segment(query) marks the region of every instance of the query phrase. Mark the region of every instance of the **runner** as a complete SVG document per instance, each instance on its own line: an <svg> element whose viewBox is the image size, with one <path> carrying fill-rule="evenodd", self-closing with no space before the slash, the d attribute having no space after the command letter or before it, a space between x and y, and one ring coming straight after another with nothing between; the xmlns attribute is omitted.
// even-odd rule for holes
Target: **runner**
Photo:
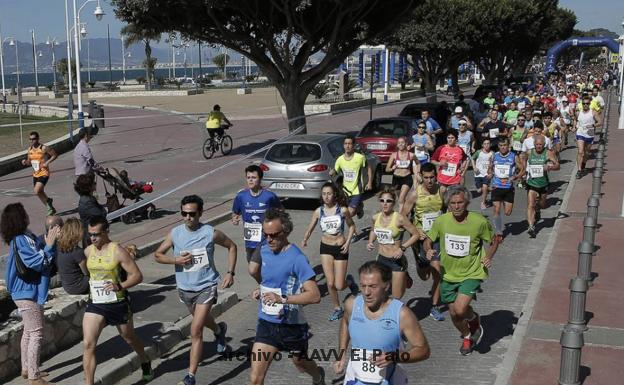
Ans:
<svg viewBox="0 0 624 385"><path fill-rule="evenodd" d="M421 175L424 183L418 185L410 192L402 209L401 214L407 217L412 210L414 211L413 222L416 228L424 232L429 231L434 220L441 215L444 208L444 199L439 185L437 182L435 165L428 163L421 167ZM440 305L440 267L439 258L435 257L430 261L426 257L423 245L424 237L421 236L412 247L416 262L418 275L424 281L431 275L433 281L431 290L432 302L432 306L430 312L430 316L437 321L443 321L442 309ZM439 244L435 243L433 248L439 248Z"/></svg>
<svg viewBox="0 0 624 385"><path fill-rule="evenodd" d="M499 151L494 154L488 174L492 181L492 189L491 196L493 204L493 221L494 227L498 241L502 242L504 230L503 219L501 215L501 206L504 206L504 212L506 216L510 216L513 209L515 195L515 191L513 182L521 179L524 174L523 165L519 156L514 153L509 151L509 141L504 139L499 142Z"/></svg>
<svg viewBox="0 0 624 385"><path fill-rule="evenodd" d="M394 191L390 186L386 186L379 194L379 199L381 211L374 215L372 221L372 225L367 246L367 251L372 251L375 249L374 242L376 239L379 245L377 261L389 267L392 271L392 294L394 298L400 299L403 295L407 286L412 286L408 282L408 278L407 269L408 263L404 253L407 248L415 244L419 237L425 235L419 230L403 215L398 212L394 211L396 196ZM401 241L403 231L406 231L410 234L410 238L404 242Z"/></svg>
<svg viewBox="0 0 624 385"><path fill-rule="evenodd" d="M602 113L606 104L603 97L600 94L600 89L598 86L594 86L592 90L592 98L590 106L591 109L599 113Z"/></svg>
<svg viewBox="0 0 624 385"><path fill-rule="evenodd" d="M407 139L403 136L398 138L397 143L397 152L390 155L386 168L386 173L392 173L392 185L395 190L399 192L399 208L404 204L406 195L413 185L418 175L421 163L414 160L414 154L410 153L407 147Z"/></svg>
<svg viewBox="0 0 624 385"><path fill-rule="evenodd" d="M527 132L526 138L523 142L522 147L522 153L524 157L530 150L534 148L534 141L536 136L544 136L544 125L542 121L537 121L532 129ZM548 137L544 137L545 145L548 150L551 150L553 145L551 141Z"/></svg>
<svg viewBox="0 0 624 385"><path fill-rule="evenodd" d="M520 115L517 119L517 123L511 131L512 145L513 152L518 155L522 152L522 144L524 140L528 134L528 131L525 126L526 119L524 115Z"/></svg>
<svg viewBox="0 0 624 385"><path fill-rule="evenodd" d="M52 204L54 200L47 196L44 190L50 176L49 166L53 161L57 159L57 154L53 149L39 142L39 136L38 132L34 131L29 134L30 145L28 149L27 158L22 160L22 165L27 166L32 166L33 170L33 191L44 205L46 207L48 216L54 215L56 211Z"/></svg>
<svg viewBox="0 0 624 385"><path fill-rule="evenodd" d="M513 100L509 105L509 109L505 112L503 120L503 122L509 125L514 126L516 123L518 116L520 112L517 108L517 103Z"/></svg>
<svg viewBox="0 0 624 385"><path fill-rule="evenodd" d="M343 385L356 385L377 384L386 385L407 383L407 375L399 364L419 362L429 358L430 350L427 340L414 313L400 301L389 297L389 287L391 283L391 271L387 266L375 261L368 261L359 268L359 280L363 291L361 296L347 298L345 302L346 315L343 319L340 327L338 359L333 366L337 374L345 374ZM405 352L401 337L404 336L411 348ZM350 352L346 349L351 343Z"/></svg>
<svg viewBox="0 0 624 385"><path fill-rule="evenodd" d="M563 144L567 146L568 144L568 139L567 135L571 128L572 122L572 118L574 115L574 107L573 109L574 104L570 104L568 97L562 98L562 105L559 109L559 118L562 124L560 124L561 130L561 137L563 137Z"/></svg>
<svg viewBox="0 0 624 385"><path fill-rule="evenodd" d="M543 117L543 123L544 127L543 134L546 138L550 140L552 149L557 157L558 157L560 151L561 133L561 126L556 122L559 121L558 116L559 112L556 110L551 113L550 112L546 112ZM557 118L553 120L553 116Z"/></svg>
<svg viewBox="0 0 624 385"><path fill-rule="evenodd" d="M440 248L442 272L441 294L443 302L449 304L449 309L454 325L461 334L463 340L459 351L463 355L469 355L482 338L484 333L479 316L471 306L471 301L476 298L476 293L484 279L488 277L488 270L492 264L492 259L499 244L493 233L491 225L484 216L467 210L471 193L463 186L451 186L444 197L449 211L436 219L428 233L424 244L429 260L438 253L432 246L432 242L440 241ZM490 245L486 253L486 243Z"/></svg>
<svg viewBox="0 0 624 385"><path fill-rule="evenodd" d="M429 162L430 158L429 152L434 150L434 140L426 130L426 124L423 122L419 122L417 126L417 133L412 136L412 140L413 144L409 148L413 148L415 157L417 158L421 165Z"/></svg>
<svg viewBox="0 0 624 385"><path fill-rule="evenodd" d="M437 137L443 135L444 130L440 125L434 118L430 116L430 111L427 109L423 109L421 112L421 120L417 122L426 124L426 131L431 137L432 142L435 147Z"/></svg>
<svg viewBox="0 0 624 385"><path fill-rule="evenodd" d="M526 182L528 193L527 218L528 226L528 233L531 238L536 238L536 233L535 224L541 217L539 209L536 212L536 201L541 209L545 210L549 184L548 171L555 170L559 170L560 166L556 156L552 150L546 150L544 137L540 135L534 137L535 148L529 151L524 162L524 168L528 173L528 178Z"/></svg>
<svg viewBox="0 0 624 385"><path fill-rule="evenodd" d="M491 151L491 147L489 139L484 139L481 150L477 150L470 159L474 173L476 191L481 193L481 209L484 210L487 208L487 199L491 178L489 174L489 171L494 153Z"/></svg>
<svg viewBox="0 0 624 385"><path fill-rule="evenodd" d="M180 206L180 211L185 223L172 229L155 253L155 258L158 263L175 265L175 275L180 301L186 305L192 318L190 329L191 344L188 374L177 385L193 385L197 382L195 377L203 352L203 331L205 327L212 330L216 339L216 353L224 353L227 347L226 340L227 324L224 322L216 323L211 313L212 306L217 302L218 283L221 277L215 266L214 258L215 244L228 249L228 269L221 283L221 289L230 287L234 282L235 269L237 257L237 248L235 243L222 232L209 225L200 222L200 218L203 211L203 201L197 194L183 197ZM168 256L167 252L173 247L173 256Z"/></svg>
<svg viewBox="0 0 624 385"><path fill-rule="evenodd" d="M266 241L261 248L262 265L260 288L254 291L253 298L260 299L258 313L259 317L252 351L254 355L251 364L250 381L252 385L262 385L276 353L280 351L287 351L297 369L310 375L313 380L313 385L325 385L325 372L314 361L307 359L308 341L310 337L308 324L305 320L302 305L320 303L321 297L315 279L316 275L309 263L305 254L295 245L289 242L288 237L294 228L289 215L284 211L272 208L266 212L263 225Z"/></svg>
<svg viewBox="0 0 624 385"><path fill-rule="evenodd" d="M221 107L217 104L213 106L213 110L208 114L205 126L209 134L211 139L214 139L215 135L220 136L224 136L224 130L223 126L231 126L232 124L225 116L221 111Z"/></svg>
<svg viewBox="0 0 624 385"><path fill-rule="evenodd" d="M364 189L365 191L372 190L373 172L371 165L367 164L365 155L355 152L355 139L351 136L346 136L343 143L344 153L336 159L334 169L330 170L330 176L333 177L342 171L342 186L348 199L348 205L351 217L357 215L360 219L363 215L363 201L362 192L363 177L360 170L366 166L368 173L368 181Z"/></svg>
<svg viewBox="0 0 624 385"><path fill-rule="evenodd" d="M128 289L141 283L143 279L142 274L134 260L125 249L109 239L109 225L105 217L98 216L90 219L88 226L88 235L93 243L84 250L87 260L86 265L90 278L90 299L86 307L82 324L84 352L83 359L83 365L86 385L93 385L96 366L96 360L95 351L98 339L104 327L108 325L116 327L120 335L126 342L138 355L141 363L143 381L151 381L154 376L149 358L145 353L143 344L135 333Z"/></svg>
<svg viewBox="0 0 624 385"><path fill-rule="evenodd" d="M467 157L471 156L475 149L475 143L474 137L472 131L467 131L467 121L463 120L459 120L459 129L458 134L457 143L462 150L463 150Z"/></svg>
<svg viewBox="0 0 624 385"><path fill-rule="evenodd" d="M249 273L258 283L260 279L261 260L260 257L260 246L264 239L262 231L262 222L266 211L270 208L281 208L282 206L276 194L269 190L262 188L261 184L263 176L263 170L257 165L250 165L245 168L245 173L247 188L239 191L234 199L232 209L232 224L238 226L242 218L244 231L243 236L245 243L246 255Z"/></svg>
<svg viewBox="0 0 624 385"><path fill-rule="evenodd" d="M318 221L322 232L320 247L320 256L329 295L334 307L333 313L329 316L329 321L335 321L343 317L344 311L341 307L337 291L342 291L346 286L346 281L350 243L356 231L355 225L346 206L346 199L336 185L331 182L326 182L321 189L321 206L314 211L311 221L305 233L301 244L303 248L307 247L307 243ZM357 292L357 288L350 275L350 286L352 293ZM345 223L348 227L348 231L345 235Z"/></svg>
<svg viewBox="0 0 624 385"><path fill-rule="evenodd" d="M585 166L589 155L594 138L596 127L602 126L602 120L600 114L594 110L590 110L591 98L588 96L584 96L582 100L582 109L577 112L575 124L576 138L578 150L577 157L577 164L578 170L576 174L576 178L579 179L582 177L585 170Z"/></svg>
<svg viewBox="0 0 624 385"><path fill-rule="evenodd" d="M437 174L438 180L443 194L448 186L459 184L463 183L464 176L468 165L467 157L463 150L456 145L458 134L457 130L451 129L447 135L447 144L438 147L432 156L431 162L438 167Z"/></svg>

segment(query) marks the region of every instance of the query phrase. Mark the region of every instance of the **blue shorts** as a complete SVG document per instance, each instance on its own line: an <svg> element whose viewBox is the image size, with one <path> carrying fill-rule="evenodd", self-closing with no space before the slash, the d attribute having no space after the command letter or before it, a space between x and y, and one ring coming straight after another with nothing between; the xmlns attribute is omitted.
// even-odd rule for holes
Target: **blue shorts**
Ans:
<svg viewBox="0 0 624 385"><path fill-rule="evenodd" d="M582 141L586 143L587 144L593 144L594 139L593 137L591 138L585 137L580 135L576 135L576 140L578 141Z"/></svg>
<svg viewBox="0 0 624 385"><path fill-rule="evenodd" d="M556 138L553 138L553 144L555 144L555 145L560 143L561 141L562 140L558 137L554 137Z"/></svg>
<svg viewBox="0 0 624 385"><path fill-rule="evenodd" d="M481 189L483 185L488 185L490 184L490 180L487 176L485 177L475 177L475 185L477 190L479 190Z"/></svg>
<svg viewBox="0 0 624 385"><path fill-rule="evenodd" d="M274 347L281 351L287 351L291 354L299 356L307 354L308 348L308 341L310 337L308 324L281 324L269 322L262 319L258 319L255 342L269 345Z"/></svg>
<svg viewBox="0 0 624 385"><path fill-rule="evenodd" d="M356 194L358 195L353 195L348 198L348 207L355 208L356 208L362 203L363 197L362 199L362 194Z"/></svg>

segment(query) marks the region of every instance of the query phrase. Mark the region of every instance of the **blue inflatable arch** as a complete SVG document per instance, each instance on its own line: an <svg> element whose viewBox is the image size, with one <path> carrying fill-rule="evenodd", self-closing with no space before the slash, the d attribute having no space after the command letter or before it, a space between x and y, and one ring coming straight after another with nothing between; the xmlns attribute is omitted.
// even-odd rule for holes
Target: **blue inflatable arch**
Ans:
<svg viewBox="0 0 624 385"><path fill-rule="evenodd" d="M612 53L619 53L619 46L616 40L604 37L575 37L567 40L558 42L547 51L546 59L545 74L548 74L557 70L556 65L558 57L562 51L571 46L579 46L583 47L594 46L606 46Z"/></svg>

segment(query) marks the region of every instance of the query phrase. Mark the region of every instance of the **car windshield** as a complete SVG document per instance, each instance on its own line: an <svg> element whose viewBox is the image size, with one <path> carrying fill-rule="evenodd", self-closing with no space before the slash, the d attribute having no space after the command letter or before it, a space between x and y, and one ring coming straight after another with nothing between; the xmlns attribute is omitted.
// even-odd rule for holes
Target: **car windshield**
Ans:
<svg viewBox="0 0 624 385"><path fill-rule="evenodd" d="M407 136L409 133L409 123L402 121L374 121L369 123L361 130L360 136L377 137L390 137Z"/></svg>
<svg viewBox="0 0 624 385"><path fill-rule="evenodd" d="M422 115L422 108L418 107L415 107L407 106L400 112L399 116L406 116L421 119Z"/></svg>
<svg viewBox="0 0 624 385"><path fill-rule="evenodd" d="M321 155L321 150L320 145L308 143L283 143L272 146L265 157L269 161L287 164L291 164L311 162L320 159Z"/></svg>

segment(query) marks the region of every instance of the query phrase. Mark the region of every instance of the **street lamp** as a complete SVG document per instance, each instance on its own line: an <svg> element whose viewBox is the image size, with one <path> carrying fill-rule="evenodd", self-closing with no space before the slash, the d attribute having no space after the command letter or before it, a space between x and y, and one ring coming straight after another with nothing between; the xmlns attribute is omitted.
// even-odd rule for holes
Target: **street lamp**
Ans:
<svg viewBox="0 0 624 385"><path fill-rule="evenodd" d="M3 52L3 48L4 42L6 39L2 40L1 30L0 32L0 68L2 84L2 102L6 104L6 95L5 80L4 71Z"/></svg>
<svg viewBox="0 0 624 385"><path fill-rule="evenodd" d="M32 41L33 55L33 66L35 77L35 95L39 97L39 87L38 74L36 49L35 32L33 28L33 30L31 30Z"/></svg>
<svg viewBox="0 0 624 385"><path fill-rule="evenodd" d="M624 90L624 34L619 37L620 48L619 46L619 54L620 74L619 79L620 83L619 87L620 99L620 112L618 128L620 129L624 129L624 94L623 96ZM622 26L624 29L624 18L622 21Z"/></svg>
<svg viewBox="0 0 624 385"><path fill-rule="evenodd" d="M96 1L96 0L86 0L82 6L77 10L76 0L73 0L74 31L75 55L76 80L77 86L78 108L78 114L79 128L84 128L84 117L82 101L81 76L80 72L79 43L79 37L78 37L80 21L79 16L81 11L88 3ZM100 5L100 1L97 0L97 7L93 13L99 22L105 14ZM82 35L83 29L86 36L86 29L83 27L80 31Z"/></svg>
<svg viewBox="0 0 624 385"><path fill-rule="evenodd" d="M18 48L18 43L16 39L12 37L10 37L6 39L10 40L9 41L9 46L15 46L16 56L16 73L17 77L16 90L20 89L19 88L20 78L19 67Z"/></svg>
<svg viewBox="0 0 624 385"><path fill-rule="evenodd" d="M56 76L57 70L55 56L55 46L60 45L55 37L51 41L49 37L48 37L46 41L46 46L50 46L52 55L53 80L53 91L56 95L57 91L57 80ZM68 69L70 69L69 64L68 65Z"/></svg>

